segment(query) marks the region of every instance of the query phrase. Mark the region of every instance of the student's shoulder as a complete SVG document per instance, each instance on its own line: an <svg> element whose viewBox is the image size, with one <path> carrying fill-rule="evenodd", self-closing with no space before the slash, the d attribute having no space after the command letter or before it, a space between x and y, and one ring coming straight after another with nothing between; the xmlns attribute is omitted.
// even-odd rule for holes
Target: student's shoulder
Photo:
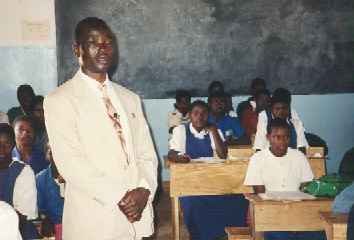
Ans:
<svg viewBox="0 0 354 240"><path fill-rule="evenodd" d="M304 153L303 153L299 150L298 149L288 148L288 156L289 156L293 159L302 160L306 160L307 162L307 159Z"/></svg>
<svg viewBox="0 0 354 240"><path fill-rule="evenodd" d="M268 151L270 150L264 149L256 152L252 155L250 160L262 162L269 158L269 154Z"/></svg>

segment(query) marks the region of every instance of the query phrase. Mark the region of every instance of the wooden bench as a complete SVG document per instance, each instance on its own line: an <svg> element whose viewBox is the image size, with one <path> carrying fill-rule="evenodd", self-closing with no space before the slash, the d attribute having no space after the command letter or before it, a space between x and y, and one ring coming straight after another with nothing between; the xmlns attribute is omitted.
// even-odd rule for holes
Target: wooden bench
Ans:
<svg viewBox="0 0 354 240"><path fill-rule="evenodd" d="M251 240L251 232L249 227L226 227L225 230L226 234L227 232L228 240Z"/></svg>
<svg viewBox="0 0 354 240"><path fill-rule="evenodd" d="M323 221L323 225L326 232L327 240L346 240L347 232L347 230L348 214L337 214L330 212L320 212L320 216Z"/></svg>

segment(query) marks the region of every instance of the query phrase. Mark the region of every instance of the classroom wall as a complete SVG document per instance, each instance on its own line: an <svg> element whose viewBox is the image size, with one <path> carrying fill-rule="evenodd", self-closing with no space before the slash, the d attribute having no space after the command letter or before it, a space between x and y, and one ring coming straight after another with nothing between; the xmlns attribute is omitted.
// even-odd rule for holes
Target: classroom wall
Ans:
<svg viewBox="0 0 354 240"><path fill-rule="evenodd" d="M333 173L337 171L341 160L345 151L354 146L354 94L334 94L330 95L299 95L293 96L293 107L299 114L304 123L305 127L308 132L314 133L320 136L327 142L329 149L329 155L327 161L327 166L328 172ZM144 102L148 120L152 131L157 151L161 160L168 151L168 139L167 116L168 112L173 110L174 99L146 99ZM245 100L247 96L233 98L234 108L241 101ZM169 180L169 172L162 167L162 180Z"/></svg>
<svg viewBox="0 0 354 240"><path fill-rule="evenodd" d="M31 84L37 94L45 94L56 87L57 83L56 39L55 34L54 0L1 0L0 17L0 27L1 31L0 44L0 64L1 68L0 75L0 111L7 111L10 107L18 105L16 94L17 87L21 84Z"/></svg>

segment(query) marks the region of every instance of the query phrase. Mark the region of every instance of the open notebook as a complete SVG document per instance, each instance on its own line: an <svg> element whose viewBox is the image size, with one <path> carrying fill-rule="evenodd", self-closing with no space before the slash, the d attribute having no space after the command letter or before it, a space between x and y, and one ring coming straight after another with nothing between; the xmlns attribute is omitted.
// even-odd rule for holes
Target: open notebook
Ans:
<svg viewBox="0 0 354 240"><path fill-rule="evenodd" d="M266 200L285 201L292 201L311 200L317 198L309 194L298 191L284 192L270 192L269 190L269 192L258 194L261 198L261 199Z"/></svg>

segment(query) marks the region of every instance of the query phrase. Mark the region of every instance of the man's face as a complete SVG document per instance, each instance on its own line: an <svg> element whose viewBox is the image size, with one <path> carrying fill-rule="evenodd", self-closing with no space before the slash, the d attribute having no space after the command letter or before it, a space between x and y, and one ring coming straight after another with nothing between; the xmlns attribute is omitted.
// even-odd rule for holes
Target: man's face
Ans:
<svg viewBox="0 0 354 240"><path fill-rule="evenodd" d="M113 61L113 56L114 50L112 33L107 30L98 30L92 29L88 30L84 37L81 45L77 51L80 53L77 53L82 60L82 67L83 71L89 75L92 73L106 73L111 66Z"/></svg>
<svg viewBox="0 0 354 240"><path fill-rule="evenodd" d="M34 141L34 130L31 125L31 124L26 121L17 121L14 127L15 132L15 136L16 144L21 146L25 146L27 147L32 146L32 145Z"/></svg>
<svg viewBox="0 0 354 240"><path fill-rule="evenodd" d="M202 129L207 125L208 117L208 111L205 107L199 106L195 106L192 110L190 114L191 122L194 128L198 129L196 130L200 130Z"/></svg>
<svg viewBox="0 0 354 240"><path fill-rule="evenodd" d="M289 129L285 128L277 127L276 128L272 128L271 132L267 135L268 141L269 139L271 151L275 156L280 157L284 156L286 154L290 139L290 136Z"/></svg>
<svg viewBox="0 0 354 240"><path fill-rule="evenodd" d="M274 104L273 105L271 109L272 114L274 117L275 118L279 118L284 119L288 118L289 114L289 108L288 104L279 102Z"/></svg>
<svg viewBox="0 0 354 240"><path fill-rule="evenodd" d="M177 103L176 101L176 106L180 113L181 112L182 114L186 114L189 110L190 105L191 103L190 98L186 97L182 97Z"/></svg>
<svg viewBox="0 0 354 240"><path fill-rule="evenodd" d="M260 112L264 110L269 108L270 104L270 97L266 94L260 94L256 99L256 103L257 111Z"/></svg>
<svg viewBox="0 0 354 240"><path fill-rule="evenodd" d="M0 134L0 161L11 159L11 155L12 149L14 145L13 141L10 138L7 134Z"/></svg>
<svg viewBox="0 0 354 240"><path fill-rule="evenodd" d="M225 112L225 98L221 97L213 97L210 102L210 109L213 114L224 114Z"/></svg>

